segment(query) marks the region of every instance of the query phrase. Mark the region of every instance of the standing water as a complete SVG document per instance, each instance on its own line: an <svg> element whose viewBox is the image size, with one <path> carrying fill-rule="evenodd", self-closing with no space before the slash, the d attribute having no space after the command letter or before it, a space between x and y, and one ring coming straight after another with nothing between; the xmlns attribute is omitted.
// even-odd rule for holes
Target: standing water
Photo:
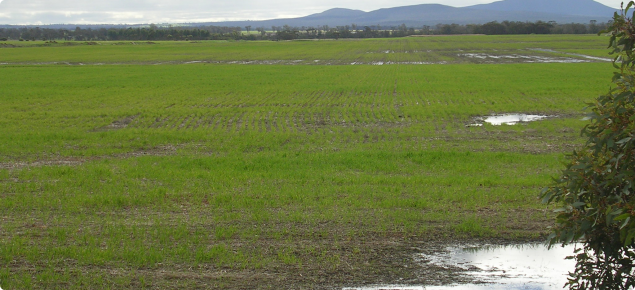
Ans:
<svg viewBox="0 0 635 290"><path fill-rule="evenodd" d="M505 115L498 115L488 116L482 119L484 122L489 123L493 125L501 125L505 124L508 125L512 125L523 122L528 122L540 120L547 118L547 116L539 115L517 114L509 114Z"/></svg>
<svg viewBox="0 0 635 290"><path fill-rule="evenodd" d="M574 246L570 245L566 247L555 246L548 250L544 244L525 244L523 245L497 246L469 247L448 247L444 252L427 255L420 254L417 258L423 263L450 268L462 268L477 284L471 284L440 286L409 286L391 285L364 287L343 288L346 290L382 290L386 289L395 290L483 290L487 289L502 290L561 290L567 281L567 274L575 269L575 261L564 259L568 256L573 256Z"/></svg>
<svg viewBox="0 0 635 290"><path fill-rule="evenodd" d="M547 116L536 115L518 114L513 114L511 115L504 115L490 116L485 118L483 122L489 123L493 125L503 125L501 124L513 125L522 122L528 122L540 120L546 118Z"/></svg>

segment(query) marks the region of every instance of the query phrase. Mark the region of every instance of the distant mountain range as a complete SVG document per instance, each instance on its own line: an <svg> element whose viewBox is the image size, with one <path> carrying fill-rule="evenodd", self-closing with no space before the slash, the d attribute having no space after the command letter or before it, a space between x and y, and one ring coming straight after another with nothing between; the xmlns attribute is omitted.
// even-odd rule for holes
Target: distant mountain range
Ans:
<svg viewBox="0 0 635 290"><path fill-rule="evenodd" d="M493 21L555 21L559 23L588 23L592 20L599 22L608 22L616 10L592 0L505 0L491 3L458 8L439 4L426 4L380 9L368 12L342 8L335 8L319 13L297 18L277 19L254 21L238 21L195 23L183 23L189 26L211 25L218 26L244 27L249 26L254 30L259 27L263 27L268 30L273 26L314 27L327 25L331 27L355 24L359 27L368 26L376 26L389 27L404 24L409 27L433 26L437 24L481 24ZM48 27L73 29L77 26L84 27L128 27L132 25L78 25L68 24L66 25L42 25Z"/></svg>
<svg viewBox="0 0 635 290"><path fill-rule="evenodd" d="M418 27L423 25L450 24L480 24L495 21L555 21L559 23L587 23L592 20L603 22L609 21L617 10L592 0L505 0L487 4L483 4L459 8L437 4L425 4L381 9L369 12L340 8L335 8L319 13L297 18L277 19L258 21L237 21L204 23L204 25L233 26L246 27L244 26L272 28L270 26L281 26L286 25L298 27L304 26L306 27L328 25L332 27L355 24L359 26L379 25L384 26L395 26L404 24L410 27Z"/></svg>

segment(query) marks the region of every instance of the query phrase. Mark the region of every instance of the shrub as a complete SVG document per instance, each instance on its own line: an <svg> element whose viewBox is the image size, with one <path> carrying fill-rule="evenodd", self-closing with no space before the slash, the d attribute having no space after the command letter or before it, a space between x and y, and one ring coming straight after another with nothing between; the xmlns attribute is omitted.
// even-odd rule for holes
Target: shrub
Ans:
<svg viewBox="0 0 635 290"><path fill-rule="evenodd" d="M559 203L563 207L557 210L556 223L549 238L551 245L558 243L567 244L579 242L583 245L572 258L576 260L576 267L567 284L570 289L628 289L635 286L634 260L635 256L635 164L635 62L633 55L635 44L635 27L632 21L627 15L628 11L635 4L632 0L620 13L615 13L613 22L606 32L610 35L609 47L615 55L613 63L618 71L614 73L613 82L616 87L589 105L591 122L583 129L582 134L589 139L582 149L571 154L567 165L561 176L549 187L542 191L543 203Z"/></svg>

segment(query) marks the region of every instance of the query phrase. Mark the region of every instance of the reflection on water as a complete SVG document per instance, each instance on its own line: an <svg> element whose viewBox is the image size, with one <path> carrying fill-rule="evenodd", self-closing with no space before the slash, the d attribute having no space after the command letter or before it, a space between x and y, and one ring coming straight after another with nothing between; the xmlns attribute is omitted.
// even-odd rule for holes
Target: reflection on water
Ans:
<svg viewBox="0 0 635 290"><path fill-rule="evenodd" d="M513 125L524 122L529 122L541 120L546 118L549 116L540 115L516 114L507 114L503 115L495 115L483 117L476 118L477 123L469 125L470 127L475 126L482 126L482 123L488 123L492 125Z"/></svg>
<svg viewBox="0 0 635 290"><path fill-rule="evenodd" d="M550 49L534 48L529 50L542 51L554 53L557 53L575 56L585 58L587 59L600 61L609 62L614 61L610 58L602 57L597 57L586 55L574 53L562 52Z"/></svg>
<svg viewBox="0 0 635 290"><path fill-rule="evenodd" d="M555 246L549 250L542 244L525 244L523 245L501 246L461 247L448 247L446 251L429 255L418 254L417 258L421 263L434 265L451 269L461 268L479 284L454 285L442 286L377 286L353 288L344 288L350 290L382 290L386 289L395 290L482 290L486 289L503 290L558 290L562 289L567 280L567 273L575 269L575 261L564 259L573 254L574 246L561 247Z"/></svg>
<svg viewBox="0 0 635 290"><path fill-rule="evenodd" d="M503 124L512 125L516 124L520 122L528 122L535 121L547 118L547 116L541 115L514 114L510 115L505 115L489 116L484 119L484 122L489 123L493 125L501 125Z"/></svg>
<svg viewBox="0 0 635 290"><path fill-rule="evenodd" d="M443 290L448 289L458 290L469 289L530 289L551 290L562 289L567 280L567 273L575 269L575 261L564 259L573 254L574 246L563 247L557 246L549 250L542 244L525 244L525 245L449 248L447 252L429 256L421 256L424 260L437 265L458 267L468 270L468 274L480 281L490 283L485 285L458 285L443 287L426 287L425 289Z"/></svg>
<svg viewBox="0 0 635 290"><path fill-rule="evenodd" d="M522 55L518 54L504 55L498 55L482 53L467 53L463 54L458 54L459 57L464 57L473 59L477 59L481 61L492 63L496 63L505 62L505 60L510 60L515 62L534 63L579 63L588 62L587 60L583 60L569 57L553 57L534 55ZM577 55L582 57L587 58L587 56ZM591 57L590 59L595 59Z"/></svg>

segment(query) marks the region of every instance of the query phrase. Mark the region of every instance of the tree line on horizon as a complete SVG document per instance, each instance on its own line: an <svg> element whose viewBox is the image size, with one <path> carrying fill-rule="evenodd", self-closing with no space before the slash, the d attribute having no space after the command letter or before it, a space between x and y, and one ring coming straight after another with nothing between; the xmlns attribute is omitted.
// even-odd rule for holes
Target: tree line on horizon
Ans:
<svg viewBox="0 0 635 290"><path fill-rule="evenodd" d="M380 38L401 37L417 35L446 35L469 34L501 35L516 34L596 34L608 27L611 23L599 23L592 21L587 24L575 23L561 24L554 22L545 22L541 21L533 22L505 21L501 22L496 21L483 24L439 24L435 26L409 27L404 24L390 27L377 25L371 26L359 26L355 24L342 26L331 27L327 25L312 27L294 27L286 25L282 26L258 27L253 30L251 26L239 27L204 26L161 27L152 24L147 27L125 28L103 28L95 29L78 27L74 30L33 27L22 27L0 28L0 41L14 40L29 41L41 40L48 41L60 40L71 41L160 41L201 40L279 40L312 39L367 38Z"/></svg>

